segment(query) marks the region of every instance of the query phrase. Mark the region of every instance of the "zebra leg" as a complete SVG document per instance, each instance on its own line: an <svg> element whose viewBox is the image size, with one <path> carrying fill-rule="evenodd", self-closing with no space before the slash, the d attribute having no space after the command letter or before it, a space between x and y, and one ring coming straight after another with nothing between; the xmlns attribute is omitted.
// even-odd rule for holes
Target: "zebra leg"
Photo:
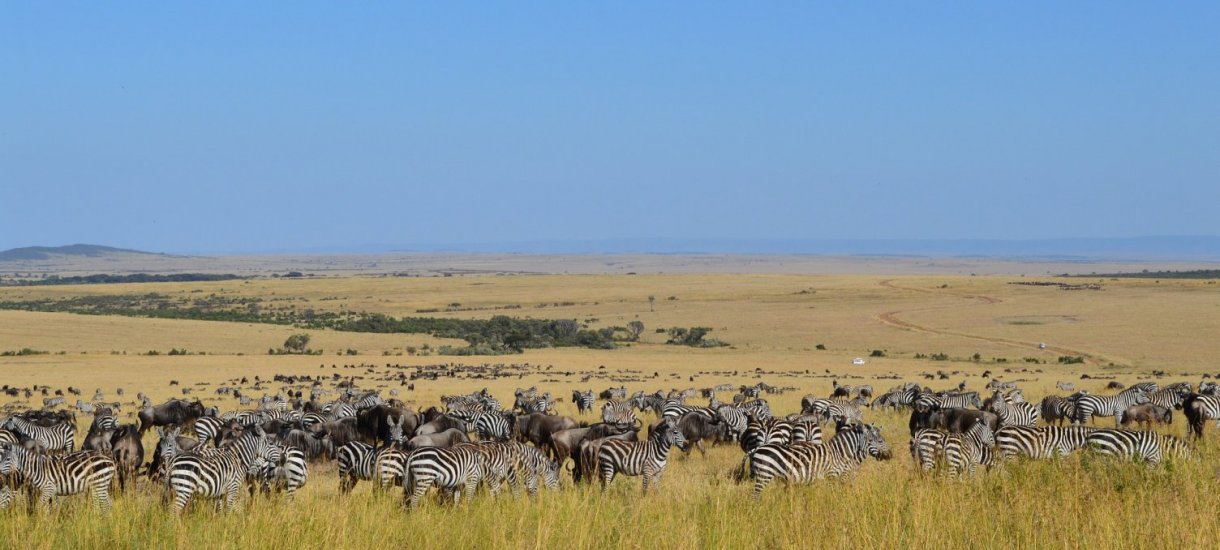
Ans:
<svg viewBox="0 0 1220 550"><path fill-rule="evenodd" d="M225 508L229 511L233 511L235 507L240 489L239 484L235 481L229 483L228 487L226 489Z"/></svg>
<svg viewBox="0 0 1220 550"><path fill-rule="evenodd" d="M601 479L602 483L602 490L605 491L614 478L616 473L613 465L608 462L602 465Z"/></svg>
<svg viewBox="0 0 1220 550"><path fill-rule="evenodd" d="M108 488L110 483L107 481L103 481L93 486L93 495L98 508L104 513L109 513L111 509L111 500Z"/></svg>

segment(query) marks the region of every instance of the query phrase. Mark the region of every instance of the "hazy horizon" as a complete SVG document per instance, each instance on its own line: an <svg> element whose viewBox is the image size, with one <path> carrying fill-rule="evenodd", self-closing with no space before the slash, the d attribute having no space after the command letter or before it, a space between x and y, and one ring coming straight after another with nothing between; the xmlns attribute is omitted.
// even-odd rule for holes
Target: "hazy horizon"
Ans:
<svg viewBox="0 0 1220 550"><path fill-rule="evenodd" d="M1153 5L1104 2L928 5L880 4L821 5L465 3L338 6L314 1L271 6L221 2L202 5L13 4L0 19L0 57L7 69L0 92L1 250L38 244L88 243L183 253L349 250L372 246L466 247L483 243L922 241L1132 238L1148 235L1219 235L1220 117L1220 4L1199 2Z"/></svg>

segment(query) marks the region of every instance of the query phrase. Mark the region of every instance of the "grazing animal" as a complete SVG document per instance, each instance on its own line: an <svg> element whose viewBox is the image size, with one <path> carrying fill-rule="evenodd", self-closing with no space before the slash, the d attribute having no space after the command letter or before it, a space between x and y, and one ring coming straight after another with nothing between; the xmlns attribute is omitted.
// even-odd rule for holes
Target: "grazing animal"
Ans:
<svg viewBox="0 0 1220 550"><path fill-rule="evenodd" d="M1150 466L1155 466L1167 457L1178 458L1188 458L1191 453L1190 448L1182 441L1174 437L1149 431L1136 431L1116 429L1096 429L1088 434L1087 439L1088 446L1100 453L1143 462Z"/></svg>
<svg viewBox="0 0 1220 550"><path fill-rule="evenodd" d="M34 510L34 494L38 495L37 506L47 506L53 497L77 494L89 489L97 507L105 512L111 509L110 487L116 472L115 461L107 455L91 451L86 451L50 456L43 456L16 446L5 446L0 461L0 476L17 476L30 494L30 510Z"/></svg>
<svg viewBox="0 0 1220 550"><path fill-rule="evenodd" d="M128 480L134 482L144 458L144 450L141 437L138 432L138 426L133 424L119 426L114 432L109 443L110 453L115 462L120 486L120 490L125 490Z"/></svg>
<svg viewBox="0 0 1220 550"><path fill-rule="evenodd" d="M576 406L579 414L584 414L592 412L596 400L592 390L583 391L575 390L573 392L572 401Z"/></svg>
<svg viewBox="0 0 1220 550"><path fill-rule="evenodd" d="M1202 438L1204 423L1209 419L1217 420L1217 426L1220 427L1220 397L1200 394L1191 394L1184 400L1183 411L1188 421L1190 431L1195 437Z"/></svg>
<svg viewBox="0 0 1220 550"><path fill-rule="evenodd" d="M172 399L160 405L142 408L138 414L140 421L140 431L142 435L148 429L155 426L181 426L192 422L196 419L205 415L205 407L197 400L192 402L181 399Z"/></svg>
<svg viewBox="0 0 1220 550"><path fill-rule="evenodd" d="M781 479L791 483L810 483L816 480L847 475L859 468L868 455L880 459L889 459L890 451L878 428L871 425L847 425L829 441L822 445L802 444L785 445L771 444L762 445L749 455L750 475L754 479L753 496L759 498L763 490L772 480Z"/></svg>
<svg viewBox="0 0 1220 550"><path fill-rule="evenodd" d="M1019 457L1042 460L1063 457L1086 446L1088 435L1096 429L1080 426L1046 426L1042 427L1008 426L995 431L995 439L1001 458L1008 459Z"/></svg>
<svg viewBox="0 0 1220 550"><path fill-rule="evenodd" d="M415 450L408 457L405 465L404 494L408 508L416 508L424 494L433 486L452 495L455 505L460 502L463 491L472 497L483 474L484 453L480 452L477 445L469 444L450 448L428 447Z"/></svg>
<svg viewBox="0 0 1220 550"><path fill-rule="evenodd" d="M630 425L635 424L638 420L629 402L621 401L609 401L602 406L602 421L606 423L615 424Z"/></svg>
<svg viewBox="0 0 1220 550"><path fill-rule="evenodd" d="M597 453L597 459L603 491L611 482L617 474L643 477L643 492L646 494L650 486L658 482L667 464L669 451L672 446L682 447L686 445L685 438L673 419L663 419L658 429L652 431L647 441L635 442L611 439L601 445Z"/></svg>
<svg viewBox="0 0 1220 550"><path fill-rule="evenodd" d="M1149 429L1152 424L1168 424L1172 423L1172 409L1151 402L1130 407L1123 411L1120 421L1120 425L1125 428L1135 422L1145 429Z"/></svg>
<svg viewBox="0 0 1220 550"><path fill-rule="evenodd" d="M1156 385L1151 383L1139 383L1131 386L1117 395L1084 395L1079 398L1076 404L1076 415L1074 419L1074 424L1082 424L1098 416L1114 416L1116 428L1121 420L1120 413L1132 406L1150 402L1149 393L1156 391Z"/></svg>
<svg viewBox="0 0 1220 550"><path fill-rule="evenodd" d="M169 488L175 497L171 508L176 514L181 513L193 496L212 498L224 497L224 507L228 510L234 510L240 487L250 473L265 469L272 452L272 444L260 427L225 443L218 449L202 449L198 452L178 452L167 464Z"/></svg>
<svg viewBox="0 0 1220 550"><path fill-rule="evenodd" d="M42 426L18 416L12 416L4 423L3 428L32 440L47 451L56 451L63 450L70 453L75 449L75 427L73 422L63 422L49 426Z"/></svg>
<svg viewBox="0 0 1220 550"><path fill-rule="evenodd" d="M980 420L964 433L949 433L943 440L944 457L948 475L952 477L960 477L964 471L973 478L977 465L988 463L992 448L995 444L994 435L986 422Z"/></svg>

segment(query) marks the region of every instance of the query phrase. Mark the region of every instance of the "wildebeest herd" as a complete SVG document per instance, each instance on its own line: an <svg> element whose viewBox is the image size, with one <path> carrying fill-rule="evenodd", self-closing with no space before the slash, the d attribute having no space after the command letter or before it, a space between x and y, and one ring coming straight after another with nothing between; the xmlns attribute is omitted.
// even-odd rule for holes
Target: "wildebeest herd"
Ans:
<svg viewBox="0 0 1220 550"><path fill-rule="evenodd" d="M308 483L311 465L334 460L338 470L338 492L345 495L364 480L380 491L401 487L404 504L413 509L433 487L442 501L472 498L480 485L496 495L506 483L516 495L522 486L533 497L541 487L558 490L565 470L575 484L598 482L604 489L618 476L641 476L644 493L661 481L674 447L687 455L708 445L734 445L744 451L739 465L728 475L751 483L756 497L775 479L795 484L850 475L870 457L885 461L893 456L880 428L865 421L865 415L909 410L910 452L918 468L958 477L1020 457L1043 460L1085 450L1156 464L1168 458L1187 458L1192 452L1186 441L1152 431L1122 428L1172 422L1174 410L1183 410L1192 434L1201 438L1206 420L1220 420L1220 385L1138 383L1107 396L1083 392L1046 396L1038 406L1026 401L1021 388L992 379L982 394L960 386L940 392L908 382L875 397L872 387L834 384L829 396L805 395L798 412L775 416L765 396L785 390L762 383L628 393L626 386L572 391L570 399L580 419L556 414L556 403L564 400L535 387L515 390L509 408L487 390L441 397L440 402L419 407L337 377L276 376L279 394L241 398L250 408L226 412L195 399L171 399L155 405L141 392L136 410L125 412L139 423L120 423L124 405L106 402L100 388L91 403L78 401L75 412L60 401L45 403L43 409L14 411L0 425L0 508L8 508L24 488L30 511L60 496L89 492L99 509L109 510L113 493L123 494L144 477L162 489L168 508L179 513L199 498L218 499L230 510L246 490L250 495L283 493L287 500ZM77 413L90 415L89 429L77 451ZM1114 417L1115 429L1093 427L1095 417ZM158 443L146 450L141 436L154 429ZM1059 383L1060 391L1074 391L1072 384ZM216 394L229 395L234 391L222 386ZM698 395L707 405L689 404Z"/></svg>

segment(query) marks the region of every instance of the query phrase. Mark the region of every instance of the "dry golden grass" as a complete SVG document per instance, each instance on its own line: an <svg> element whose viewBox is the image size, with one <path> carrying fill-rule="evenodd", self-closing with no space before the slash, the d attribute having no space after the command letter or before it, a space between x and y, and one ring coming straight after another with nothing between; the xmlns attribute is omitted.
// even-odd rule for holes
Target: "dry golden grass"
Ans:
<svg viewBox="0 0 1220 550"><path fill-rule="evenodd" d="M210 283L0 288L0 300L102 293L193 293L288 298L299 307L377 311L400 316L459 302L464 309L519 305L522 309L461 311L443 315L482 317L497 314L579 319L599 328L639 319L648 327L643 342L613 351L574 349L532 350L520 356L464 357L381 355L440 340L418 335L378 335L310 331L323 356L266 356L295 329L275 326L0 311L0 351L34 348L53 354L0 358L0 384L82 388L87 399L98 386L111 398L116 386L161 398L180 395L179 385L209 382L194 394L227 410L237 407L232 399L218 400L210 388L233 378L287 374L364 375L354 364L376 365L376 375L394 371L384 364L529 362L540 370L519 379L422 381L401 397L421 405L434 403L440 395L486 388L507 402L514 388L536 385L566 399L574 388L602 389L627 370L650 377L627 388L652 390L762 381L798 390L769 398L776 413L795 412L804 393L829 394L831 377L883 390L900 382L873 377L892 374L941 389L965 380L973 390L984 386L983 371L1020 383L1032 400L1054 392L1055 380L1073 381L1080 388L1104 393L1105 380L1079 380L1081 373L1116 377L1128 383L1165 369L1169 380L1198 382L1200 373L1219 371L1220 291L1202 281L1106 281L1103 291L1067 291L1005 284L1031 278L927 276L664 275L480 276L441 278L348 278ZM1193 461L1152 469L1079 455L1057 463L1013 464L962 483L919 476L907 454L906 415L870 412L896 453L891 462L868 461L853 479L788 489L773 486L759 503L727 476L742 454L732 446L673 460L658 490L639 500L639 478L619 479L606 495L595 488L566 488L535 501L483 495L459 510L430 504L411 514L400 509L400 494L376 495L364 483L348 499L339 498L333 464L315 466L308 486L294 503L245 502L246 513L226 516L201 505L181 520L168 515L152 485L118 499L115 512L105 520L88 509L83 499L64 499L45 519L8 511L0 525L8 545L28 547L333 547L422 545L428 547L792 547L839 545L878 547L978 546L1037 547L1105 547L1216 546L1209 518L1220 503L1214 427ZM655 327L708 325L733 348L700 350L665 346ZM174 348L205 352L209 355L143 356L138 353ZM1089 355L1087 365L1057 365L1065 350ZM939 362L913 358L913 354L941 352L963 360ZM886 349L889 355L852 367L851 358ZM924 380L923 373L952 372L948 380ZM1167 432L1185 435L1179 415ZM369 377L364 387L398 387ZM361 351L358 357L333 355L346 347ZM600 375L582 384L581 370ZM1027 365L1025 356L1049 362ZM977 352L983 362L965 360ZM575 414L566 402L560 412Z"/></svg>

